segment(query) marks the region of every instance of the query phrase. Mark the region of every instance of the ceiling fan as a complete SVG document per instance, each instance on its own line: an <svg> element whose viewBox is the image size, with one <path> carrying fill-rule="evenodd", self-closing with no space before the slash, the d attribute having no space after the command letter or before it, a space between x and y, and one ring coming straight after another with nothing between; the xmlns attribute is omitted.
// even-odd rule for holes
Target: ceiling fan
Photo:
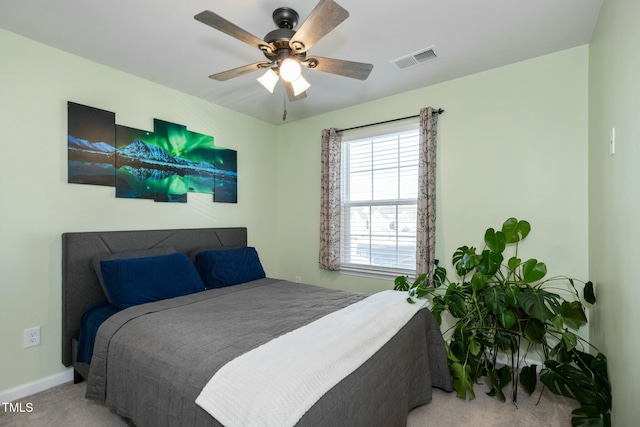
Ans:
<svg viewBox="0 0 640 427"><path fill-rule="evenodd" d="M225 81L258 70L267 69L266 73L258 79L271 93L280 77L282 78L290 101L298 100L306 97L306 91L311 85L301 76L301 67L362 80L367 79L374 65L370 64L309 55L308 50L319 40L331 31L349 16L348 12L332 0L321 0L298 29L294 30L298 22L299 16L295 10L287 7L280 7L273 12L272 17L278 28L270 32L262 40L211 11L206 10L193 17L199 21L261 50L267 60L257 62L208 76L214 80Z"/></svg>

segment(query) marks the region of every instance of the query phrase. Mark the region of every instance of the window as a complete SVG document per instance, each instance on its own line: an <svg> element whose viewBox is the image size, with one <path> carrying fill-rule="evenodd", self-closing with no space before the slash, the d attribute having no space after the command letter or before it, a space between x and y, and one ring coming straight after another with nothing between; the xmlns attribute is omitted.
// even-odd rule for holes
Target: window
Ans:
<svg viewBox="0 0 640 427"><path fill-rule="evenodd" d="M419 139L418 123L409 127L396 128L373 135L343 138L342 148L341 217L341 259L342 269L394 274L414 273L416 264L416 239Z"/></svg>

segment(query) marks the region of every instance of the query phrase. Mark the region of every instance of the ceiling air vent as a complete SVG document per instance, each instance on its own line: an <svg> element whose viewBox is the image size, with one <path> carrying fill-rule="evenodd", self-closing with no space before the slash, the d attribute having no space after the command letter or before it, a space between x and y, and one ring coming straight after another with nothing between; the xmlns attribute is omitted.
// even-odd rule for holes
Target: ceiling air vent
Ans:
<svg viewBox="0 0 640 427"><path fill-rule="evenodd" d="M438 57L437 51L435 49L435 45L427 48L399 58L395 59L389 62L396 68L401 71L421 64L427 61L434 59Z"/></svg>

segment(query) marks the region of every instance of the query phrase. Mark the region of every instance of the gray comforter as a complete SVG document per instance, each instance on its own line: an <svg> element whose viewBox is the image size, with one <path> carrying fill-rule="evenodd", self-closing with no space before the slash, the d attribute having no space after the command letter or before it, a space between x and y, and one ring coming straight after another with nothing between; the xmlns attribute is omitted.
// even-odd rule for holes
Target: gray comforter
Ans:
<svg viewBox="0 0 640 427"><path fill-rule="evenodd" d="M87 389L87 398L104 400L122 416L131 418L137 426L221 426L208 413L195 404L195 399L214 373L230 360L270 340L362 299L367 295L271 279L261 280L129 308L111 317L100 327L96 340ZM409 409L431 401L431 386L452 390L439 327L429 310L420 310L404 328L370 359L321 398L300 420L298 426L404 426Z"/></svg>

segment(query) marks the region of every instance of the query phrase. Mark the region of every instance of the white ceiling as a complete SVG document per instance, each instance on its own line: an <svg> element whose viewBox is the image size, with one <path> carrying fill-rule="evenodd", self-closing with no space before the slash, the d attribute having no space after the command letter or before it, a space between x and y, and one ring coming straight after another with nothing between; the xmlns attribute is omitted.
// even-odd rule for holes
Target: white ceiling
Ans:
<svg viewBox="0 0 640 427"><path fill-rule="evenodd" d="M309 51L315 55L375 64L366 82L312 70L303 70L304 77L312 84L306 99L287 104L288 122L445 81L546 54L589 43L603 0L401 0L389 1L335 0L351 14L347 19L312 47ZM71 0L0 0L0 27L51 46L178 90L274 124L282 124L284 89L280 83L272 95L255 80L263 73L252 73L223 82L208 79L211 74L263 60L262 53L248 45L193 19L194 15L204 10L211 10L259 38L276 28L270 15L277 7L288 6L299 12L301 25L318 0L113 0L109 1ZM435 45L439 58L403 71L396 70L389 61Z"/></svg>

